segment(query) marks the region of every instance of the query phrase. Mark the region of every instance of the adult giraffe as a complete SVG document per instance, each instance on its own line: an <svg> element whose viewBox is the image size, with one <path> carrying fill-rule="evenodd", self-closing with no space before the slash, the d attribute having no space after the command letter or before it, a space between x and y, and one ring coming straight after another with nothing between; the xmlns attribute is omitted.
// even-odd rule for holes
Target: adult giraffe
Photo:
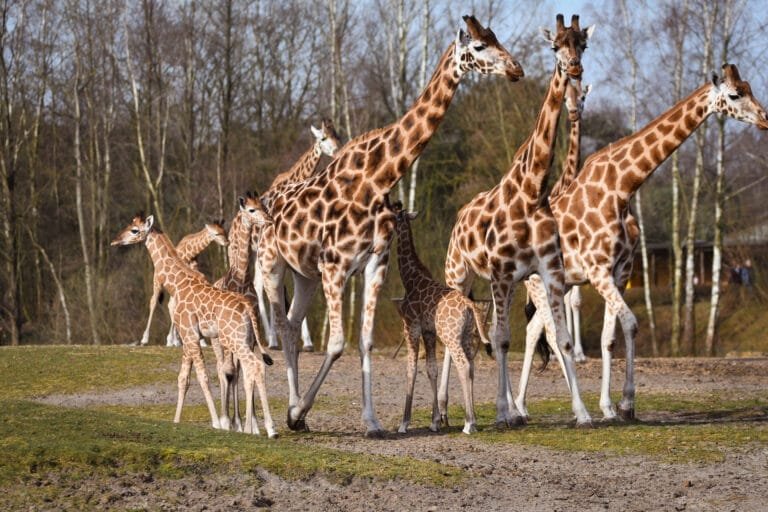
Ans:
<svg viewBox="0 0 768 512"><path fill-rule="evenodd" d="M318 166L323 155L333 157L336 152L341 145L341 141L331 120L322 118L320 129L310 125L311 132L315 140L312 146L303 154L299 158L290 169L277 175L268 189L262 196L262 201L265 207L269 210L276 194L272 193L285 184L303 181L324 167ZM264 289L263 276L259 265L255 261L253 275L253 283L258 303L260 317L265 328L269 348L274 349L278 347L277 338L274 327L274 314L272 310L268 311L264 299ZM302 323L302 351L313 351L314 349L306 317ZM253 232L253 241L258 240L259 232Z"/></svg>
<svg viewBox="0 0 768 512"><path fill-rule="evenodd" d="M468 295L475 275L490 281L494 308L492 335L498 370L497 408L496 425L518 425L526 422L512 399L507 363L510 340L509 311L515 284L536 273L545 284L546 293L532 298L538 303L551 303L551 314L547 326L547 338L563 353L564 367L572 397L572 406L578 425L590 425L591 419L580 397L572 359L572 343L565 324L563 301L564 277L555 221L548 206L542 202L541 196L553 157L556 133L567 84L571 80L581 81L583 69L580 59L595 28L580 29L578 15L573 16L569 27L565 27L563 14L556 16L556 31L543 30L543 34L550 43L555 54L555 66L545 98L533 131L516 152L510 169L493 189L480 193L459 211L450 239L445 266L446 285ZM446 422L447 384L451 359L446 356L441 377L440 398L441 411Z"/></svg>
<svg viewBox="0 0 768 512"><path fill-rule="evenodd" d="M305 418L323 381L344 347L342 312L343 293L348 276L361 271L364 277L360 348L362 373L362 415L367 435L380 435L383 431L376 417L372 400L371 354L375 306L386 272L389 253L387 244L385 250L373 251L375 241L392 237L391 223L377 221L388 194L423 150L442 120L463 75L472 70L485 74L504 75L514 82L524 75L521 66L500 44L492 31L484 27L472 16L464 16L468 32L461 30L441 58L436 71L417 101L401 119L389 126L360 135L346 145L324 171L302 182L281 187L268 211L275 222L262 231L258 244L258 255L271 307L276 311L276 324L286 358L289 388L288 426L295 430L306 428ZM300 397L298 389L298 354L296 347L299 323L304 318L314 290L321 281L329 310L330 336L324 361L308 390ZM293 271L295 288L294 301L287 316L283 300L283 278L288 267ZM376 227L384 227L384 233L375 233Z"/></svg>
<svg viewBox="0 0 768 512"><path fill-rule="evenodd" d="M637 320L623 298L623 292L631 273L633 252L637 241L636 224L628 220L629 202L633 194L656 169L713 113L720 113L756 126L763 130L768 129L768 117L764 108L754 97L749 83L741 79L735 65L724 64L722 80L713 74L711 82L703 85L639 131L609 145L587 158L579 174L566 190L550 204L558 224L567 283L571 285L591 283L606 303L601 341L602 377L600 407L606 420L616 418L617 412L610 398L610 369L617 317L620 323L626 344L626 373L621 400L618 405L618 413L625 419L633 419L635 415L634 354L634 341L637 330ZM539 333L528 331L525 343L534 343Z"/></svg>

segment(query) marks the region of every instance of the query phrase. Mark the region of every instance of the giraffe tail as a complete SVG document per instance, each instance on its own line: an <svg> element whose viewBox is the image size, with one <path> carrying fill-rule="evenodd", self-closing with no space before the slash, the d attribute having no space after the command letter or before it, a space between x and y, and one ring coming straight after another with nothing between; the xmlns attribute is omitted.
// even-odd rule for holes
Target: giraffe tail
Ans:
<svg viewBox="0 0 768 512"><path fill-rule="evenodd" d="M256 316L252 307L248 307L247 310L251 323L253 333L255 340L255 345L258 349L261 354L263 360L266 365L271 366L274 362L271 356L265 351L261 338L258 321Z"/></svg>
<svg viewBox="0 0 768 512"><path fill-rule="evenodd" d="M473 315L478 333L485 348L487 355L493 357L493 351L492 344L484 331L484 327L482 324L481 318L482 318L480 309L474 301L468 298L470 304Z"/></svg>
<svg viewBox="0 0 768 512"><path fill-rule="evenodd" d="M550 351L544 331L542 329L536 344L536 353L540 356L542 363L537 372L543 372L546 368L550 360ZM537 309L532 300L528 299L525 306L526 321L528 324L535 314Z"/></svg>

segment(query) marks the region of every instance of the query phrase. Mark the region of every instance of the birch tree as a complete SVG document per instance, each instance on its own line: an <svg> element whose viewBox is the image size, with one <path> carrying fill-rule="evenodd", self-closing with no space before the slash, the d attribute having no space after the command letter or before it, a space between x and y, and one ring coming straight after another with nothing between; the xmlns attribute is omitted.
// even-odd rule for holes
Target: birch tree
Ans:
<svg viewBox="0 0 768 512"><path fill-rule="evenodd" d="M695 139L696 153L690 204L689 208L685 246L686 250L685 267L685 299L683 311L683 330L682 343L688 353L692 355L696 354L695 337L695 281L695 247L698 207L704 162L704 149L706 142L706 123L703 123L697 131ZM704 1L696 7L701 16L702 30L702 39L701 75L706 76L708 70L712 69L712 54L715 20L718 15L718 4Z"/></svg>

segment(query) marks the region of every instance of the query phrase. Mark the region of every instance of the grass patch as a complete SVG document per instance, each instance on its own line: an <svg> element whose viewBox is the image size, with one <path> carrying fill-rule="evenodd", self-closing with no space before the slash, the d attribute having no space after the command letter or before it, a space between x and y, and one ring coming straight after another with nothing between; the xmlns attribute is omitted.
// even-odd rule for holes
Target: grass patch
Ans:
<svg viewBox="0 0 768 512"><path fill-rule="evenodd" d="M488 442L539 446L561 451L603 452L618 455L635 455L650 456L669 463L710 462L721 462L728 451L756 443L768 447L768 424L740 421L744 416L768 416L768 393L740 399L722 399L717 394L693 395L682 397L666 395L644 395L638 403L638 415L642 418L644 412L673 413L668 423L601 424L598 419L595 429L586 430L564 427L572 421L570 399L548 399L533 401L527 405L532 419L526 428L497 432L493 427L496 415L495 403L476 404L476 416L481 429L478 439ZM415 410L413 425L428 425L430 421L430 409ZM463 407L453 404L449 409L449 417L453 419L452 425L461 425L463 420ZM583 398L589 410L599 415L598 394L585 394ZM457 429L455 435L461 435Z"/></svg>
<svg viewBox="0 0 768 512"><path fill-rule="evenodd" d="M254 436L215 431L188 424L176 424L126 416L103 411L69 409L11 400L0 402L3 412L0 422L0 448L3 453L3 461L0 465L0 485L23 483L37 474L50 470L84 475L119 475L146 472L161 478L176 478L190 474L206 474L212 471L250 471L261 468L288 479L306 479L318 473L333 481L342 482L354 477L387 480L398 479L435 486L455 486L466 476L463 471L455 467L403 457L369 455L304 445L299 442L301 435L290 435L274 440Z"/></svg>
<svg viewBox="0 0 768 512"><path fill-rule="evenodd" d="M487 442L535 445L561 451L606 452L616 455L639 455L650 456L670 463L719 462L724 460L726 451L754 443L768 446L768 428L765 424L756 425L736 424L670 425L627 425L607 426L589 430L571 429L533 424L523 429L503 432L485 431L479 438Z"/></svg>
<svg viewBox="0 0 768 512"><path fill-rule="evenodd" d="M124 388L161 382L175 382L181 358L180 350L162 347L90 346L23 346L19 347L0 347L0 386L4 391L4 398L28 398L42 395ZM208 360L213 361L213 353L207 352Z"/></svg>

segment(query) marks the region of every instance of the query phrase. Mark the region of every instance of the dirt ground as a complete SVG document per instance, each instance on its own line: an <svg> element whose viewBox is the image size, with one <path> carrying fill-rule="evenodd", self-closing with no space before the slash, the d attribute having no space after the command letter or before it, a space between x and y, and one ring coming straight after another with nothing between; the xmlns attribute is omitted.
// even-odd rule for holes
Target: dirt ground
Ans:
<svg viewBox="0 0 768 512"><path fill-rule="evenodd" d="M338 485L317 477L304 481L287 481L262 471L258 475L216 474L174 481L173 487L148 475L125 477L109 482L91 482L71 488L72 496L99 496L101 509L193 510L417 510L421 511L494 510L544 511L591 510L649 511L654 510L734 511L765 510L768 497L768 449L761 446L729 451L723 462L700 464L667 464L650 457L555 451L533 446L488 444L470 436L450 437L429 432L426 424L414 423L408 435L397 434L404 397L405 360L402 354L395 361L383 352L374 358L374 393L377 415L388 433L383 439L366 439L360 417L360 368L358 356L348 353L336 363L319 393L320 406L310 411L306 423L314 431L335 433L320 440L314 435L310 442L338 449L364 453L407 456L462 467L473 475L468 486L454 489L439 489L402 482L384 482L355 479ZM636 365L637 399L640 403L644 394L668 393L678 395L715 393L725 398L739 399L764 392L768 383L768 358L745 359L639 359ZM175 381L166 385L137 388L116 392L46 397L46 402L69 406L87 406L101 404L175 403ZM556 362L542 374L533 376L528 395L533 398L569 396ZM496 385L495 362L478 354L475 385L476 403L493 403ZM639 413L639 421L687 423L724 421L712 414ZM577 368L582 393L599 393L600 361L592 359ZM270 396L287 396L285 371L280 355L268 373ZM306 388L323 358L318 354L302 354L300 361L302 389ZM414 407L429 407L428 380L421 359ZM614 361L613 398L619 397L623 378L624 361ZM768 421L763 408L738 420L757 423ZM202 403L198 385L193 381L187 403ZM284 409L272 407L280 431L286 431ZM450 398L454 402L461 397L458 381L453 378ZM520 372L520 361L512 361L511 368L515 386ZM596 422L601 418L600 410L589 410ZM47 481L47 485L67 486L66 482ZM451 425L461 425L462 417L454 417ZM494 428L481 422L479 429Z"/></svg>

